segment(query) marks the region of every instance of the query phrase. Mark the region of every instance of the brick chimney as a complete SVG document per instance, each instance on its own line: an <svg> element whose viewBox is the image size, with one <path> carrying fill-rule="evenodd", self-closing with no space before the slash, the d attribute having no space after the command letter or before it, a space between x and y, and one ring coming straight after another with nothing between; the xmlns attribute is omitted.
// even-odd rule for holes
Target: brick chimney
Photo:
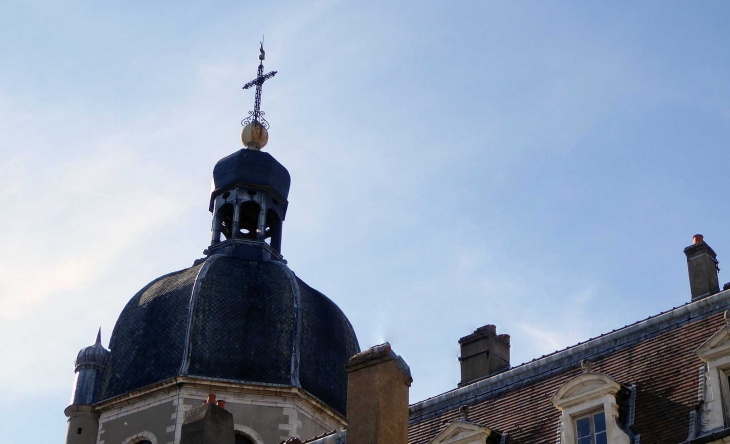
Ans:
<svg viewBox="0 0 730 444"><path fill-rule="evenodd" d="M348 425L346 434L347 444L407 444L409 412L409 390L412 380L409 367L402 358L393 352L388 342L371 348L352 357L347 364L348 378L347 409Z"/></svg>
<svg viewBox="0 0 730 444"><path fill-rule="evenodd" d="M718 271L719 271L718 262L714 251L704 240L702 234L698 234L693 237L693 244L683 250L687 257L688 268L691 291L691 298L693 301L719 292Z"/></svg>
<svg viewBox="0 0 730 444"><path fill-rule="evenodd" d="M224 409L225 401L215 401L215 395L210 394L205 403L189 411L182 425L181 444L235 444L235 439L234 424L232 414Z"/></svg>
<svg viewBox="0 0 730 444"><path fill-rule="evenodd" d="M461 365L461 382L457 385L461 387L477 380L502 371L510 367L510 336L506 334L497 335L496 326L490 324L479 328L471 334L460 339L461 356L459 358Z"/></svg>

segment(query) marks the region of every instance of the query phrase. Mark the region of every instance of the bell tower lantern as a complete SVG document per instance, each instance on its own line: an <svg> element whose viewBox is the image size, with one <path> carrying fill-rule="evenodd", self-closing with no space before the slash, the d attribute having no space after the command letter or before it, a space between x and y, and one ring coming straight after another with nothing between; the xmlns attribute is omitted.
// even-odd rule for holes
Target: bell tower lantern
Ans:
<svg viewBox="0 0 730 444"><path fill-rule="evenodd" d="M263 64L265 53L261 44L257 77L242 88L256 87L254 109L242 123L241 139L245 148L220 160L214 168L209 209L213 215L211 243L205 254L223 254L249 260L284 260L281 254L282 226L288 204L287 200L290 184L290 176L286 168L269 154L261 151L268 141L268 123L264 118L265 113L260 109L262 85L276 74L276 70L265 74Z"/></svg>
<svg viewBox="0 0 730 444"><path fill-rule="evenodd" d="M288 203L287 199L290 185L290 177L287 169L269 154L258 150L243 149L220 160L214 169L209 209L213 215L211 243L205 254L226 254L245 259L256 260L281 259L282 224L285 218Z"/></svg>

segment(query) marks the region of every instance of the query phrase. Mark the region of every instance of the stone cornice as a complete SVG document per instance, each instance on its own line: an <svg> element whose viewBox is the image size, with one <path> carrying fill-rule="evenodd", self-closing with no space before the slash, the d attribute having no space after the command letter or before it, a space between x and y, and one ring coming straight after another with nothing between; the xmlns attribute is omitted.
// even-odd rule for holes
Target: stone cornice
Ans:
<svg viewBox="0 0 730 444"><path fill-rule="evenodd" d="M282 385L257 383L250 384L214 378L190 376L178 376L137 390L102 401L94 405L95 410L100 413L132 404L145 398L149 398L174 388L188 387L202 389L212 392L225 392L284 398L297 398L305 404L314 412L329 418L334 422L345 427L347 423L346 418L335 411L306 391L300 388Z"/></svg>

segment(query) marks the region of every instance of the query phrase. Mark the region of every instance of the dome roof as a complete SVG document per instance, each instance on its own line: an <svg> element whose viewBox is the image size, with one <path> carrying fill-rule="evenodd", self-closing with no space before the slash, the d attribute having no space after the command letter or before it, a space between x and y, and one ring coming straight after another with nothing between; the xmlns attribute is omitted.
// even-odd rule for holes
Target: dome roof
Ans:
<svg viewBox="0 0 730 444"><path fill-rule="evenodd" d="M268 153L249 149L242 149L218 161L214 168L211 189L211 197L209 210L213 211L213 199L227 188L239 184L259 186L270 188L282 198L286 200L288 196L291 179L288 170L272 156Z"/></svg>
<svg viewBox="0 0 730 444"><path fill-rule="evenodd" d="M228 380L238 382L275 384L300 387L341 413L345 413L347 382L345 366L349 358L359 352L359 346L353 329L342 311L329 299L303 282L283 263L275 261L248 261L222 255L213 255L195 266L163 276L150 283L132 298L122 312L116 324L110 341L111 357L105 371L99 400L111 398L178 375Z"/></svg>
<svg viewBox="0 0 730 444"><path fill-rule="evenodd" d="M110 351L101 346L101 330L99 330L95 344L86 347L80 350L75 361L75 367L77 370L81 368L94 368L103 369L109 359Z"/></svg>

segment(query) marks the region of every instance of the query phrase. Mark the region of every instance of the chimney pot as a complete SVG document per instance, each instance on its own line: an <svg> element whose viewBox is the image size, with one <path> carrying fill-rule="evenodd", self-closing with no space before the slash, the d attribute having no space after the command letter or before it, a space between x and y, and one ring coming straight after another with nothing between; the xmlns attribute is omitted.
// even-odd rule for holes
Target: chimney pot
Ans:
<svg viewBox="0 0 730 444"><path fill-rule="evenodd" d="M475 330L472 334L460 339L461 356L459 358L461 365L461 382L457 385L460 387L506 369L510 367L510 336L506 334L497 335L496 325L488 324Z"/></svg>
<svg viewBox="0 0 730 444"><path fill-rule="evenodd" d="M206 401L205 403L191 409L186 415L181 430L180 444L235 444L235 428L232 414L214 403ZM212 397L215 398L215 395L209 395L208 400Z"/></svg>
<svg viewBox="0 0 730 444"><path fill-rule="evenodd" d="M214 394L209 394L207 397L206 401L203 403L208 403L215 404L216 402L216 395Z"/></svg>
<svg viewBox="0 0 730 444"><path fill-rule="evenodd" d="M218 400L217 402L216 400L216 405L221 408L224 409L225 409L225 403L227 403L223 400Z"/></svg>
<svg viewBox="0 0 730 444"><path fill-rule="evenodd" d="M693 244L685 248L684 252L687 258L688 271L691 290L691 298L693 301L719 292L719 288L718 273L719 269L716 254L712 248L705 242L702 234L697 234L693 236Z"/></svg>

